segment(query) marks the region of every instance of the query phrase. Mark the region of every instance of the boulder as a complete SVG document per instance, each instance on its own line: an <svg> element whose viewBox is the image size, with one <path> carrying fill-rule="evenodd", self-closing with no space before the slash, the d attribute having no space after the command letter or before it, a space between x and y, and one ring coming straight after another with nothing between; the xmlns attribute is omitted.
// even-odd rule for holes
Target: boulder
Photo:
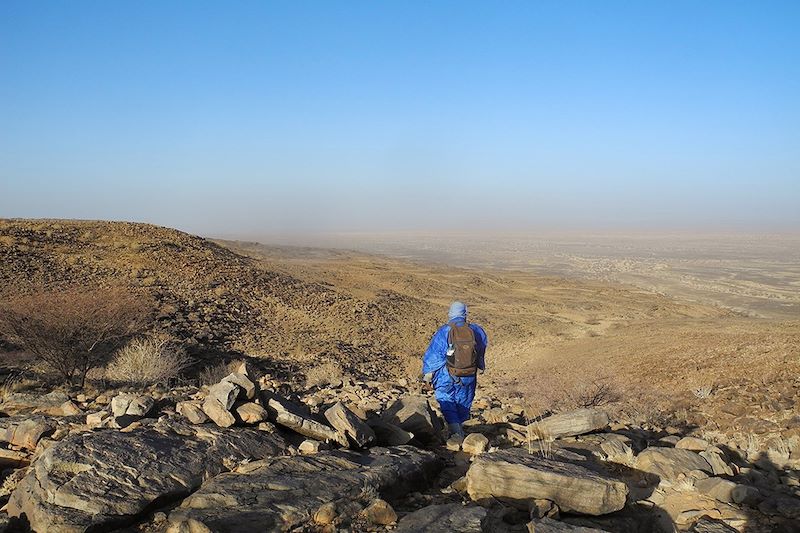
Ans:
<svg viewBox="0 0 800 533"><path fill-rule="evenodd" d="M432 505L408 514L399 521L394 533L450 533L454 532L465 533L479 533L483 532L482 523L487 513L484 508L477 506L466 507L459 503Z"/></svg>
<svg viewBox="0 0 800 533"><path fill-rule="evenodd" d="M111 412L115 418L128 417L139 419L145 417L153 407L155 403L152 397L145 395L139 395L127 393L121 393L114 397L111 402Z"/></svg>
<svg viewBox="0 0 800 533"><path fill-rule="evenodd" d="M441 439L441 434L443 427L439 418L430 405L426 396L416 395L405 395L396 400L383 414L381 418L385 422L399 427L425 442L437 441Z"/></svg>
<svg viewBox="0 0 800 533"><path fill-rule="evenodd" d="M609 420L608 414L601 410L585 408L550 416L529 425L530 434L543 439L555 439L563 437L580 435L600 430L608 426Z"/></svg>
<svg viewBox="0 0 800 533"><path fill-rule="evenodd" d="M288 428L301 435L325 442L335 442L343 446L347 446L348 442L346 437L328 426L315 420L309 415L304 413L300 407L274 394L264 394L267 410L271 420L278 424Z"/></svg>
<svg viewBox="0 0 800 533"><path fill-rule="evenodd" d="M201 424L208 421L208 416L203 411L199 403L195 401L184 401L176 403L176 409L177 413L187 418L192 424Z"/></svg>
<svg viewBox="0 0 800 533"><path fill-rule="evenodd" d="M326 525L330 524L335 520L337 516L337 512L335 503L330 502L322 505L314 514L312 520L317 524L322 525Z"/></svg>
<svg viewBox="0 0 800 533"><path fill-rule="evenodd" d="M255 399L258 392L256 384L245 374L234 372L225 377L220 381L223 383L228 382L237 385L241 390L240 394L247 399L251 400Z"/></svg>
<svg viewBox="0 0 800 533"><path fill-rule="evenodd" d="M683 437L675 443L674 448L685 449L698 452L706 450L709 446L709 444L706 440L694 437Z"/></svg>
<svg viewBox="0 0 800 533"><path fill-rule="evenodd" d="M83 412L73 401L69 400L59 406L58 410L60 415L65 416L73 416L82 414Z"/></svg>
<svg viewBox="0 0 800 533"><path fill-rule="evenodd" d="M26 392L12 392L4 395L0 407L0 411L7 413L30 414L37 411L41 412L58 408L70 399L66 393L59 391L54 391L43 395L38 393Z"/></svg>
<svg viewBox="0 0 800 533"><path fill-rule="evenodd" d="M731 481L716 477L710 477L708 478L699 480L695 482L695 489L699 492L715 499L719 501L728 503L733 502L733 492L738 485Z"/></svg>
<svg viewBox="0 0 800 533"><path fill-rule="evenodd" d="M386 526L387 525L394 524L397 520L397 514L389 503L382 499L378 498L374 500L364 509L363 514L364 518L373 524Z"/></svg>
<svg viewBox="0 0 800 533"><path fill-rule="evenodd" d="M469 433L463 440L461 444L461 449L465 452L471 455L479 455L488 449L489 441L487 437L479 433Z"/></svg>
<svg viewBox="0 0 800 533"><path fill-rule="evenodd" d="M207 398L213 399L222 405L224 409L230 411L239 395L240 387L235 383L228 381L223 381L210 387L209 389Z"/></svg>
<svg viewBox="0 0 800 533"><path fill-rule="evenodd" d="M635 463L636 468L658 475L662 479L673 481L681 474L685 474L693 470L700 470L708 473L712 472L711 466L705 459L696 453L685 449L655 447L651 447L642 451L637 457Z"/></svg>
<svg viewBox="0 0 800 533"><path fill-rule="evenodd" d="M726 460L723 457L721 453L714 451L714 447L710 449L700 452L699 455L705 459L710 464L713 475L722 475L733 476L733 470Z"/></svg>
<svg viewBox="0 0 800 533"><path fill-rule="evenodd" d="M105 411L98 411L93 413L89 413L86 418L85 422L88 428L93 429L100 428L105 424L107 420L111 419L111 415Z"/></svg>
<svg viewBox="0 0 800 533"><path fill-rule="evenodd" d="M763 498L758 488L748 485L740 485L733 489L732 496L733 501L738 504L743 504L751 506L756 506Z"/></svg>
<svg viewBox="0 0 800 533"><path fill-rule="evenodd" d="M376 436L376 443L382 446L398 446L408 444L414 438L414 434L407 431L393 424L387 423L378 419L369 419L368 424L373 430Z"/></svg>
<svg viewBox="0 0 800 533"><path fill-rule="evenodd" d="M248 402L237 406L235 410L236 413L243 422L247 424L257 424L268 419L268 413L262 406L252 402Z"/></svg>
<svg viewBox="0 0 800 533"><path fill-rule="evenodd" d="M603 530L592 528L573 525L546 517L534 519L527 524L528 532L531 533L605 533Z"/></svg>
<svg viewBox="0 0 800 533"><path fill-rule="evenodd" d="M378 493L388 498L398 498L411 491L426 489L442 466L433 453L406 446L391 448L372 448L364 454L341 450L306 456L279 457L251 463L235 472L220 475L208 481L169 515L169 531L186 531L185 524L201 524L209 530L219 533L249 531L289 531L309 522L323 505L334 502L341 515L351 508L350 502L360 499L365 492Z"/></svg>
<svg viewBox="0 0 800 533"><path fill-rule="evenodd" d="M202 410L214 423L223 428L232 426L235 422L235 418L226 407L215 398L217 397L209 396L204 401L202 405Z"/></svg>
<svg viewBox="0 0 800 533"><path fill-rule="evenodd" d="M36 460L12 494L8 504L8 515L18 517L24 514L34 531L81 532L89 530L111 530L131 523L155 502L163 503L184 497L197 489L204 481L237 464L282 453L286 449L283 440L275 435L248 429L221 430L210 426L194 426L166 419L150 427L140 427L128 433L106 430L71 435L51 446Z"/></svg>
<svg viewBox="0 0 800 533"><path fill-rule="evenodd" d="M578 465L547 459L520 449L513 449L499 452L480 454L467 472L467 491L470 497L479 503L489 503L496 499L507 502L520 508L527 509L531 501L538 499L552 500L562 511L593 515L607 514L624 508L628 489L624 483L598 474Z"/></svg>
<svg viewBox="0 0 800 533"><path fill-rule="evenodd" d="M40 439L52 433L55 428L55 424L46 418L41 416L30 418L8 418L2 420L2 426L0 429L0 442L5 442L9 444L30 450L34 450Z"/></svg>
<svg viewBox="0 0 800 533"><path fill-rule="evenodd" d="M328 449L327 445L318 441L310 439L305 439L298 447L298 452L304 455L309 455L319 453L320 451Z"/></svg>
<svg viewBox="0 0 800 533"><path fill-rule="evenodd" d="M669 435L658 439L658 443L661 445L673 447L682 439L677 435Z"/></svg>
<svg viewBox="0 0 800 533"><path fill-rule="evenodd" d="M325 411L324 415L327 421L341 434L348 438L359 447L363 448L375 440L375 433L371 428L350 410L340 402L337 403Z"/></svg>
<svg viewBox="0 0 800 533"><path fill-rule="evenodd" d="M457 452L461 450L461 446L464 440L464 436L460 434L453 434L446 440L445 447L450 451Z"/></svg>

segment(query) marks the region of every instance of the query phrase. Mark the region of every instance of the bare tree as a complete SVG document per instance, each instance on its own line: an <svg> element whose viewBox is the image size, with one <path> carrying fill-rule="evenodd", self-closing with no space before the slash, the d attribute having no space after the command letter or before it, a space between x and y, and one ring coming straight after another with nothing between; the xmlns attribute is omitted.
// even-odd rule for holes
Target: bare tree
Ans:
<svg viewBox="0 0 800 533"><path fill-rule="evenodd" d="M107 361L110 356L133 336L143 331L150 317L153 306L149 298L136 295L119 288L100 289L73 288L60 291L41 290L31 294L14 298L0 305L0 335L44 363L60 375L70 384L83 388L88 372Z"/></svg>

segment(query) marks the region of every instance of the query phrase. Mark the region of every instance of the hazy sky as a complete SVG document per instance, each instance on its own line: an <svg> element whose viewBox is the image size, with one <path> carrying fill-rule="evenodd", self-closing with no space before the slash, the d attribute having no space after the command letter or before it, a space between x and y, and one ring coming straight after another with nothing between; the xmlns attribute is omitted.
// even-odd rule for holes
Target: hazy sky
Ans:
<svg viewBox="0 0 800 533"><path fill-rule="evenodd" d="M205 234L458 229L605 228L800 229L800 2L674 1L375 2L21 1L4 0L0 5L0 216L121 219L147 221Z"/></svg>

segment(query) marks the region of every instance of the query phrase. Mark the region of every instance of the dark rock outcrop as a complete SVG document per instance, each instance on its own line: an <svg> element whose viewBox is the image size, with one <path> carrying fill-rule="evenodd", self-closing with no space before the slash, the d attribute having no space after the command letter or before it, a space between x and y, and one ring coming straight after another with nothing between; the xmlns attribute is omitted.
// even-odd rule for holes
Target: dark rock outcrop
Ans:
<svg viewBox="0 0 800 533"><path fill-rule="evenodd" d="M238 463L280 454L286 448L283 440L276 435L249 429L233 429L223 430L210 426L194 426L164 422L151 427L138 428L128 433L106 430L69 436L45 451L37 460L12 494L8 506L9 515L17 517L24 515L32 528L37 531L60 532L80 532L128 524L148 508L156 504L185 497L196 489L207 479L233 467Z"/></svg>
<svg viewBox="0 0 800 533"><path fill-rule="evenodd" d="M320 507L331 502L340 503L343 510L350 502L364 499L364 495L378 493L387 497L397 497L427 487L442 466L434 454L408 446L391 448L373 448L363 454L346 451L325 452L312 456L278 457L249 464L235 472L219 475L185 500L169 517L169 532L209 529L216 532L273 531L285 531L309 521Z"/></svg>

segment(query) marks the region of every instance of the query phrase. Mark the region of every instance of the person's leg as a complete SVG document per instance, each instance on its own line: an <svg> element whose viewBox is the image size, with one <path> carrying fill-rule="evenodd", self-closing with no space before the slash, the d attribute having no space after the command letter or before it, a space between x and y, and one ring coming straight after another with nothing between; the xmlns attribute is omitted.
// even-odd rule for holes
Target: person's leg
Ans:
<svg viewBox="0 0 800 533"><path fill-rule="evenodd" d="M458 414L460 423L463 423L470 419L470 413L475 394L476 386L476 378L462 378L461 383L457 390L456 397Z"/></svg>
<svg viewBox="0 0 800 533"><path fill-rule="evenodd" d="M450 378L449 373L445 376L441 376L437 375L434 381L434 395L439 405L446 422L450 425L460 423L460 416L456 394L456 390L454 384Z"/></svg>

